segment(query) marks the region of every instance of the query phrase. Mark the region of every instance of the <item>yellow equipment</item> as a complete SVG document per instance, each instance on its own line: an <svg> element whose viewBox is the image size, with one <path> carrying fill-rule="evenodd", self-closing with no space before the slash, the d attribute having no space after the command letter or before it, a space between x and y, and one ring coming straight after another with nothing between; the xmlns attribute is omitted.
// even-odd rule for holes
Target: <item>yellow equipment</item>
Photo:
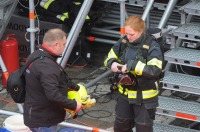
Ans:
<svg viewBox="0 0 200 132"><path fill-rule="evenodd" d="M68 98L72 100L74 100L74 99L79 102L82 103L84 109L85 108L89 108L93 106L94 104L95 106L96 101L95 99L91 99L90 96L91 95L88 95L86 88L82 84L78 84L80 88L78 91L68 91ZM71 115L72 116L74 116L76 113L74 111L66 109Z"/></svg>

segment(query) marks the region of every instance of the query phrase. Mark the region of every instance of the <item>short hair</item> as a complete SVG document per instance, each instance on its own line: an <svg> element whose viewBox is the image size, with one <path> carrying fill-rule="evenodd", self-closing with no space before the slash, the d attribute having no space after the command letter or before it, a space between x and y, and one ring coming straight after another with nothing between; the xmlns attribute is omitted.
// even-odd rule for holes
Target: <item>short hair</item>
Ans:
<svg viewBox="0 0 200 132"><path fill-rule="evenodd" d="M43 39L43 43L48 46L52 46L53 42L57 41L58 40L63 40L64 37L67 37L67 35L63 30L58 28L53 28L55 29L49 29L45 34Z"/></svg>
<svg viewBox="0 0 200 132"><path fill-rule="evenodd" d="M145 24L144 20L142 20L140 16L132 15L134 16L130 16L126 19L125 24L125 26L130 26L134 31L139 32L144 32L145 30Z"/></svg>

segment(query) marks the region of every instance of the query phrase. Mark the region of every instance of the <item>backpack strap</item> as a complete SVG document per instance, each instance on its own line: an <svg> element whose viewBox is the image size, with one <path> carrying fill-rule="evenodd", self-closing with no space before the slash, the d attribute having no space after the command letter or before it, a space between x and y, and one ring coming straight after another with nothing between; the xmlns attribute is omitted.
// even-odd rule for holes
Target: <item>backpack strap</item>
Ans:
<svg viewBox="0 0 200 132"><path fill-rule="evenodd" d="M22 75L28 67L32 62L39 58L42 58L42 56L37 50L34 54L33 52L34 56L35 57L31 57L25 64L26 65L23 65L20 69L20 74Z"/></svg>
<svg viewBox="0 0 200 132"><path fill-rule="evenodd" d="M146 61L147 61L147 57L149 49L150 49L150 44L153 40L154 39L150 36L147 36L147 37L146 41L142 44L140 48L141 48L142 55L145 60Z"/></svg>
<svg viewBox="0 0 200 132"><path fill-rule="evenodd" d="M119 56L122 50L123 52L124 50L127 46L127 41L128 41L126 36L124 36L121 40L120 38L119 45L119 49L117 55Z"/></svg>

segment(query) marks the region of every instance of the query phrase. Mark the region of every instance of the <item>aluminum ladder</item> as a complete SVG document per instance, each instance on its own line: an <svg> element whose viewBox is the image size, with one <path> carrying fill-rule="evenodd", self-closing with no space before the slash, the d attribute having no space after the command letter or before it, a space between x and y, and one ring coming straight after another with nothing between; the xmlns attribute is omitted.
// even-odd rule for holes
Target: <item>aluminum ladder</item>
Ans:
<svg viewBox="0 0 200 132"><path fill-rule="evenodd" d="M166 89L174 91L183 92L196 95L200 95L200 78L199 76L187 74L183 72L179 73L170 71L171 69L171 65L179 65L188 67L193 68L200 68L200 52L197 48L199 47L198 43L200 42L200 24L194 22L194 16L199 18L200 14L200 0L193 0L185 5L179 8L179 12L181 15L181 22L179 27L173 30L170 34L175 38L172 43L174 48L165 53L165 59L168 63L166 67L166 71L165 76L162 81L163 85L163 89ZM173 117L182 119L189 120L196 122L200 122L200 105L198 102L194 102L177 99L159 96L159 106L157 109L157 114L159 114Z"/></svg>

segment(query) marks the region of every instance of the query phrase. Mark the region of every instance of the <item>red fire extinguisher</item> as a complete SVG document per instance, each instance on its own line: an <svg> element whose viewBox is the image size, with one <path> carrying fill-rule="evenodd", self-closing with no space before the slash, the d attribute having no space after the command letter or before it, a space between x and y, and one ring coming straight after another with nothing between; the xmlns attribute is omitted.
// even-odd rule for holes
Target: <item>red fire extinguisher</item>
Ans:
<svg viewBox="0 0 200 132"><path fill-rule="evenodd" d="M15 39L15 34L11 34L7 35L7 36L6 40L1 41L0 44L0 53L4 62L5 65L8 72L9 73L10 73L18 69L19 67L19 57L18 46L18 42L16 38ZM2 83L3 87L6 87L7 86L7 82L5 76L2 76Z"/></svg>

